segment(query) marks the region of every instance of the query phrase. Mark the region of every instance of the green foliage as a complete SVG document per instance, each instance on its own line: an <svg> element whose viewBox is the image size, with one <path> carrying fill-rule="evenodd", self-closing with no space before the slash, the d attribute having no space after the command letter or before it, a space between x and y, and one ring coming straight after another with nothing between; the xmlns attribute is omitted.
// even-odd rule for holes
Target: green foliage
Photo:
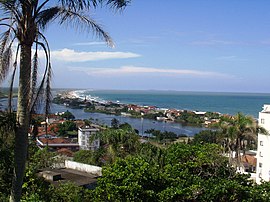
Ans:
<svg viewBox="0 0 270 202"><path fill-rule="evenodd" d="M157 112L159 113L148 113L143 115L142 117L144 118L151 119L155 119L155 121L157 117L162 117L165 115L161 112Z"/></svg>
<svg viewBox="0 0 270 202"><path fill-rule="evenodd" d="M264 134L267 134L266 130L258 126L253 117L247 116L241 113L239 113L232 117L223 116L220 121L219 126L222 135L225 151L230 154L231 154L232 150L236 152L236 160L237 165L240 165L240 151L242 150L246 150L248 146L248 148L254 148L254 144L257 136L258 131L259 131Z"/></svg>
<svg viewBox="0 0 270 202"><path fill-rule="evenodd" d="M23 198L27 201L46 201L48 196L47 194L47 190L49 189L50 184L42 179L44 178L38 178L37 173L40 169L45 168L52 167L55 162L56 164L55 153L49 151L47 147L42 150L38 149L37 150L35 145L33 145L29 148L33 147L35 147L30 150L34 153L29 153L31 154L31 158L27 165L24 180L23 187L22 185L23 191Z"/></svg>
<svg viewBox="0 0 270 202"><path fill-rule="evenodd" d="M123 158L127 156L127 155L134 154L136 153L139 142L139 140L138 142L139 136L133 130L129 130L128 126L128 130L120 129L115 129L109 128L105 130L100 132L95 136L93 136L91 140L93 140L97 138L100 138L101 142L101 146L105 149L105 152L103 158L107 163L114 162L115 158L117 157L121 157Z"/></svg>
<svg viewBox="0 0 270 202"><path fill-rule="evenodd" d="M253 202L269 202L270 200L270 182L262 182L262 184L258 185L259 184L254 185L250 191L250 195L251 195L250 199L246 201Z"/></svg>
<svg viewBox="0 0 270 202"><path fill-rule="evenodd" d="M159 188L161 184L162 179L158 174L159 167L151 165L142 159L134 157L129 157L125 159L117 159L113 165L103 168L103 177L98 180L98 186L95 191L94 198L95 201L156 201L155 194Z"/></svg>
<svg viewBox="0 0 270 202"><path fill-rule="evenodd" d="M210 144L200 145L175 144L166 149L158 149L149 144L145 144L138 152L138 157L128 157L125 159L117 159L112 165L104 167L103 172L103 177L98 180L98 186L94 192L93 196L94 201L240 201L253 201L249 199L261 199L264 197L255 196L263 190L267 190L270 186L262 185L266 187L258 186L252 193L253 184L248 180L248 176L237 174L233 168L228 164L228 160L220 155L222 149L217 145ZM155 152L159 152L160 154L155 157ZM268 194L263 196L267 199ZM163 163L159 163L160 159Z"/></svg>
<svg viewBox="0 0 270 202"><path fill-rule="evenodd" d="M159 147L153 145L149 143L143 143L145 144L140 144L137 150L137 151L136 155L140 157L146 161L147 162L151 164L157 164L161 167L165 166L164 165L164 158L165 150Z"/></svg>
<svg viewBox="0 0 270 202"><path fill-rule="evenodd" d="M131 117L138 118L142 117L141 113L133 110L129 110L128 113L129 113L133 116Z"/></svg>
<svg viewBox="0 0 270 202"><path fill-rule="evenodd" d="M219 119L220 118L220 114L215 112L206 112L205 117L208 117L210 119Z"/></svg>
<svg viewBox="0 0 270 202"><path fill-rule="evenodd" d="M133 131L134 130L131 125L125 122L125 123L119 125L119 129L121 129L127 131Z"/></svg>
<svg viewBox="0 0 270 202"><path fill-rule="evenodd" d="M166 140L173 141L177 139L177 134L176 134L173 132L167 131L161 132L160 130L150 129L146 131L145 132L145 133L150 134L154 137L155 137L156 140L160 142L164 140Z"/></svg>
<svg viewBox="0 0 270 202"><path fill-rule="evenodd" d="M118 129L119 127L119 120L115 118L114 117L111 121L111 127L114 129Z"/></svg>
<svg viewBox="0 0 270 202"><path fill-rule="evenodd" d="M101 159L102 157L105 153L105 149L102 147L95 151L87 150L81 150L75 153L74 156L74 161L87 164L100 166L104 164L102 163Z"/></svg>
<svg viewBox="0 0 270 202"><path fill-rule="evenodd" d="M219 131L208 130L204 130L200 132L199 133L194 135L194 137L192 141L193 144L199 144L212 143L216 143L214 144L220 143L221 135Z"/></svg>
<svg viewBox="0 0 270 202"><path fill-rule="evenodd" d="M72 131L76 130L77 132L77 127L75 122L71 121L68 120L68 121L63 122L62 124L58 124L58 132L60 136L64 136L66 135L68 131Z"/></svg>
<svg viewBox="0 0 270 202"><path fill-rule="evenodd" d="M205 122L204 121L203 117L199 116L192 112L189 112L185 111L181 113L180 116L177 117L176 121L179 122L190 124L200 125Z"/></svg>
<svg viewBox="0 0 270 202"><path fill-rule="evenodd" d="M1 112L0 115L0 196L4 199L10 191L11 186L11 182L13 174L14 150L14 140L16 127L16 123L15 114L10 114Z"/></svg>
<svg viewBox="0 0 270 202"><path fill-rule="evenodd" d="M64 114L61 115L61 117L66 119L67 120L74 120L75 118L75 117L72 113L67 110Z"/></svg>
<svg viewBox="0 0 270 202"><path fill-rule="evenodd" d="M51 197L50 201L53 202L57 202L61 201L66 202L79 202L83 201L83 192L82 187L79 187L75 185L72 183L64 183L62 184L61 184L57 187L52 187L51 185L50 193L51 193L50 197Z"/></svg>

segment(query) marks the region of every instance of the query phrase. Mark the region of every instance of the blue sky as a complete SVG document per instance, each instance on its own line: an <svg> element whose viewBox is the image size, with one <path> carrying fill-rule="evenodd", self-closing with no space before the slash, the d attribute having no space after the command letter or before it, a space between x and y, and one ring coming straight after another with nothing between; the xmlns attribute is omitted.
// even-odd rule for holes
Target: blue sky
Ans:
<svg viewBox="0 0 270 202"><path fill-rule="evenodd" d="M64 26L60 27L56 24L49 27L45 32L51 47L53 68L53 87L60 88L81 88L104 89L147 90L151 89L160 90L233 92L270 92L270 1L266 0L257 1L251 0L215 0L170 0L166 1L148 0L133 0L129 6L122 12L115 12L105 7L93 11L91 15L111 36L116 44L115 48L109 48L91 33L87 33Z"/></svg>

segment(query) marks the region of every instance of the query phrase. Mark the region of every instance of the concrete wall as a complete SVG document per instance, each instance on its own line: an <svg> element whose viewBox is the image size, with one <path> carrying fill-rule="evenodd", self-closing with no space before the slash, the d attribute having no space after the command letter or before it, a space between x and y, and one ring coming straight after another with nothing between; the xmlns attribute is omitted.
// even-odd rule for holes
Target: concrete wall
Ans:
<svg viewBox="0 0 270 202"><path fill-rule="evenodd" d="M90 173L98 176L102 176L102 168L97 166L90 165L76 162L68 160L65 160L65 167L68 168L84 172Z"/></svg>

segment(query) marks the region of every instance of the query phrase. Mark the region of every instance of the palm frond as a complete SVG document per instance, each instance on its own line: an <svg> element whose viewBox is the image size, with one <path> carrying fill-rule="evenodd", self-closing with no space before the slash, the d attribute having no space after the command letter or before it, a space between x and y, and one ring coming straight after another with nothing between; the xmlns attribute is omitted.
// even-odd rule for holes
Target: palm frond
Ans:
<svg viewBox="0 0 270 202"><path fill-rule="evenodd" d="M13 92L13 87L16 71L17 67L17 63L14 63L14 67L10 82L9 92L8 101L8 112L10 113L12 112L12 108Z"/></svg>
<svg viewBox="0 0 270 202"><path fill-rule="evenodd" d="M100 38L104 40L109 46L113 47L114 45L112 39L107 32L105 32L101 26L97 24L94 20L89 17L85 15L81 12L75 12L71 10L63 9L61 9L60 13L59 11L60 24L67 23L68 26L72 26L76 29L80 29L82 31L86 31L86 33L93 32ZM87 30L82 30L85 29Z"/></svg>
<svg viewBox="0 0 270 202"><path fill-rule="evenodd" d="M109 5L112 9L116 9L117 10L125 8L128 4L130 4L131 1L129 0L107 0L107 5Z"/></svg>
<svg viewBox="0 0 270 202"><path fill-rule="evenodd" d="M56 6L57 7L51 7L47 9L41 11L37 13L36 18L35 16L36 20L36 21L39 27L43 30L45 29L47 24L55 19L59 13L61 9L62 8L60 8Z"/></svg>
<svg viewBox="0 0 270 202"><path fill-rule="evenodd" d="M62 5L62 7L68 7L68 8L76 11L80 10L89 9L91 6L96 7L99 1L100 2L102 1L100 0L59 0L59 1Z"/></svg>
<svg viewBox="0 0 270 202"><path fill-rule="evenodd" d="M1 7L4 13L5 14L9 16L13 16L15 17L17 22L20 23L20 18L23 16L20 10L21 9L17 9L19 6L19 2L16 0L0 0L0 9Z"/></svg>
<svg viewBox="0 0 270 202"><path fill-rule="evenodd" d="M12 112L12 108L13 92L13 86L16 72L17 66L17 60L19 52L20 45L18 45L17 48L15 58L15 62L13 64L13 72L11 77L9 89L8 104L8 112L10 113Z"/></svg>
<svg viewBox="0 0 270 202"><path fill-rule="evenodd" d="M36 93L35 94L34 99L33 97L30 109L31 113L34 111L35 107L39 106L40 103L42 103L43 99L41 99L41 98L44 93L44 89L45 81L48 71L50 64L49 50L47 48L44 44L38 41L34 41L40 46L41 46L45 54L46 62L45 71L43 75L43 79L42 79L38 89Z"/></svg>
<svg viewBox="0 0 270 202"><path fill-rule="evenodd" d="M36 8L34 12L34 18L36 18L36 17L43 8L49 1L50 0L45 0L40 6L36 5Z"/></svg>
<svg viewBox="0 0 270 202"><path fill-rule="evenodd" d="M0 65L0 81L3 81L6 77L8 74L9 70L11 66L10 64L11 64L12 53L12 49L11 46L8 46L4 51L1 56Z"/></svg>
<svg viewBox="0 0 270 202"><path fill-rule="evenodd" d="M98 4L102 5L103 3L110 6L112 9L116 9L117 10L125 8L130 2L130 0L59 0L59 2L63 5L61 6L67 7L75 11L78 11L86 9L90 9L91 7L95 8L99 5Z"/></svg>
<svg viewBox="0 0 270 202"><path fill-rule="evenodd" d="M32 77L31 81L32 79L31 88L31 99L35 98L34 97L34 95L36 91L37 80L38 68L38 46L36 45L35 51L32 62L32 72L31 79Z"/></svg>
<svg viewBox="0 0 270 202"><path fill-rule="evenodd" d="M52 100L51 87L52 71L51 63L49 63L47 77L46 82L45 97L45 116L47 117L50 112L50 108L51 104L50 106Z"/></svg>

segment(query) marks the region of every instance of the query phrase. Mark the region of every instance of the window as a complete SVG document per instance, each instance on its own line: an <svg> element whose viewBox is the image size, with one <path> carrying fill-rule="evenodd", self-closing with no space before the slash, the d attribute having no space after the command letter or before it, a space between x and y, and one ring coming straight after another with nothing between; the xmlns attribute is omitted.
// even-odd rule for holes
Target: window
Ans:
<svg viewBox="0 0 270 202"><path fill-rule="evenodd" d="M262 118L261 120L261 124L264 124L265 123L265 119Z"/></svg>
<svg viewBox="0 0 270 202"><path fill-rule="evenodd" d="M260 141L260 146L263 146L263 141Z"/></svg>
<svg viewBox="0 0 270 202"><path fill-rule="evenodd" d="M259 167L261 168L262 167L262 163L259 163Z"/></svg>
<svg viewBox="0 0 270 202"><path fill-rule="evenodd" d="M259 173L259 178L263 177L262 176L262 173Z"/></svg>
<svg viewBox="0 0 270 202"><path fill-rule="evenodd" d="M260 152L260 157L263 157L262 152Z"/></svg>

